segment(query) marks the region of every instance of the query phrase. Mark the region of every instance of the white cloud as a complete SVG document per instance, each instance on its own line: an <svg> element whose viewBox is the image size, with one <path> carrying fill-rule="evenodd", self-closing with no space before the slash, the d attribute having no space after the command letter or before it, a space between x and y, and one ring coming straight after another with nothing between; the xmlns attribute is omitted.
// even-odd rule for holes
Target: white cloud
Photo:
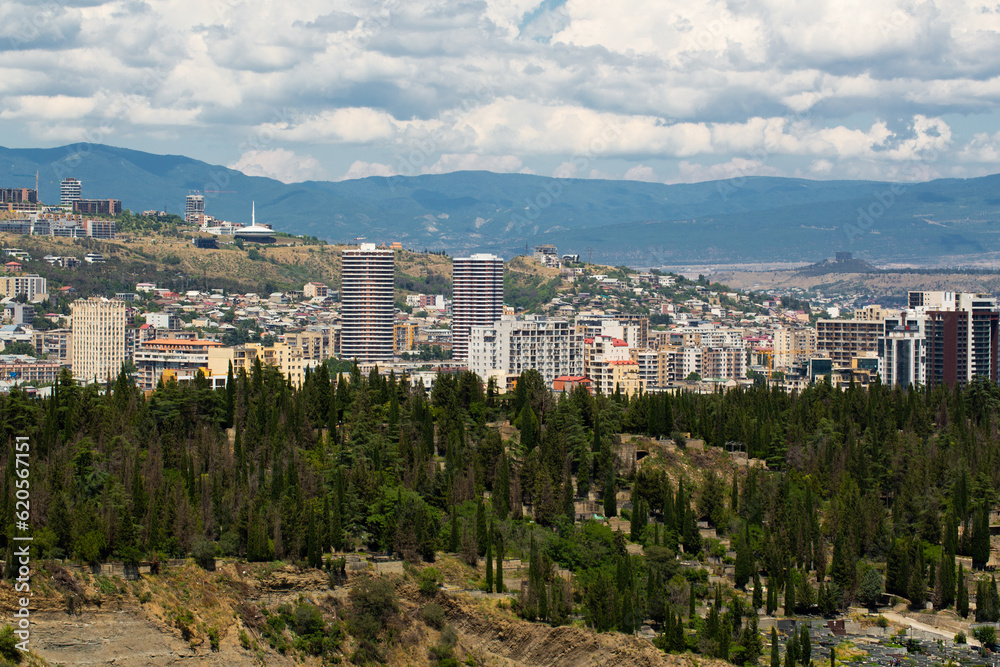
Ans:
<svg viewBox="0 0 1000 667"><path fill-rule="evenodd" d="M705 165L682 160L678 165L679 176L671 182L685 182L690 183L721 179L728 179L752 176L778 176L783 175L779 169L767 165L761 161L742 158L734 158L725 162L709 165Z"/></svg>
<svg viewBox="0 0 1000 667"><path fill-rule="evenodd" d="M475 170L482 170L503 173L509 173L526 172L521 160L515 156L509 155L494 156L490 155L462 154L444 154L434 164L424 168L423 173L432 174L448 173L456 171Z"/></svg>
<svg viewBox="0 0 1000 667"><path fill-rule="evenodd" d="M631 180L649 182L662 182L662 179L656 175L652 167L645 166L641 164L627 170L623 176L624 180Z"/></svg>
<svg viewBox="0 0 1000 667"><path fill-rule="evenodd" d="M249 151L243 154L238 161L228 166L250 176L261 176L275 179L287 183L293 183L311 180L321 180L325 178L324 170L318 160L311 156L307 155L302 156L285 149L273 149Z"/></svg>
<svg viewBox="0 0 1000 667"><path fill-rule="evenodd" d="M360 160L354 162L343 176L336 180L347 180L364 178L373 176L388 177L395 176L398 172L390 166L385 164L365 162Z"/></svg>
<svg viewBox="0 0 1000 667"><path fill-rule="evenodd" d="M621 161L633 165L626 178L653 178L652 166L665 175L681 160L680 178L697 178L740 160L768 165L779 155L794 161L789 170L829 178L865 173L888 173L936 155L934 173L970 173L1000 163L1000 141L969 130L1000 121L1000 10L960 0L819 3L638 0L627 8L600 0L485 0L475 3L339 1L334 11L326 0L302 0L296 3L181 0L153 3L112 0L38 6L15 0L0 6L0 120L0 145L33 145L99 133L111 137L178 137L170 149L214 162L253 161L247 168L266 170L280 162L274 151L307 152L333 173L435 172L465 167L521 171L559 162L558 175L622 174ZM295 179L296 167L274 167ZM249 149L259 149L265 157L246 158Z"/></svg>

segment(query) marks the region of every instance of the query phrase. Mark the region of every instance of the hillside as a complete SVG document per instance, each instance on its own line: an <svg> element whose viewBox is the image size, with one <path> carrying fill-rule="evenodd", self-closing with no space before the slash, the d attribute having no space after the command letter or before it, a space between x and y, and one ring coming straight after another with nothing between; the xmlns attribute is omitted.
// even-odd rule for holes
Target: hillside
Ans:
<svg viewBox="0 0 1000 667"><path fill-rule="evenodd" d="M137 282L150 282L173 289L221 288L234 293L286 291L301 289L305 282L321 281L339 290L341 246L307 245L297 242L281 245L257 247L248 245L244 250L224 243L219 249L195 249L189 240L190 234L129 236L110 241L45 237L24 237L0 233L0 240L9 247L17 247L28 251L36 261L25 264L25 270L45 276L50 280L50 288L70 284L82 292L113 293L117 291L133 291ZM427 284L444 285L450 292L451 260L441 255L404 251L396 253L397 284L401 290L414 290ZM51 267L40 259L47 255L71 255L79 258L89 252L103 253L109 262L102 265L83 264L70 270Z"/></svg>
<svg viewBox="0 0 1000 667"><path fill-rule="evenodd" d="M360 664L349 658L361 642L351 620L357 606L350 592L373 581L369 573L352 574L333 582L323 570L276 564L224 563L211 573L190 562L130 582L119 576L93 574L51 563L35 574L32 645L38 664L60 665L113 664L125 667L144 665L169 665L192 660L201 665L320 665L339 658L350 664ZM434 570L445 573L442 591L430 594L418 590L419 569L409 568L407 574L380 576L398 610L385 619L384 632L396 638L392 643L378 643L384 666L435 665L432 650L442 655L442 646L460 660L484 667L572 667L576 665L654 667L690 665L686 657L665 655L645 640L575 627L553 628L517 619L505 598L469 595L460 577L472 569L445 555ZM324 656L313 651L312 635L295 620L307 614L338 645ZM0 599L6 608L14 608L10 587L0 587ZM700 659L698 664L710 666L725 663Z"/></svg>
<svg viewBox="0 0 1000 667"><path fill-rule="evenodd" d="M47 149L0 149L0 186L32 187L38 171L42 200L57 202L59 180L70 175L81 179L86 197L118 197L131 210L157 209L180 213L185 196L191 189L206 192L206 212L219 218L246 222L251 202L255 200L258 218L280 230L344 243L361 236L374 241L399 241L411 248L443 249L453 254L487 250L509 256L537 243L555 243L561 251L611 265L652 266L706 262L817 261L837 250L850 250L869 262L918 262L939 265L968 265L1000 251L1000 199L996 195L1000 175L964 180L948 179L909 185L856 181L825 181L764 177L674 185L628 181L557 179L531 175L479 172L291 184L255 177L181 156L163 156L107 146L89 144Z"/></svg>

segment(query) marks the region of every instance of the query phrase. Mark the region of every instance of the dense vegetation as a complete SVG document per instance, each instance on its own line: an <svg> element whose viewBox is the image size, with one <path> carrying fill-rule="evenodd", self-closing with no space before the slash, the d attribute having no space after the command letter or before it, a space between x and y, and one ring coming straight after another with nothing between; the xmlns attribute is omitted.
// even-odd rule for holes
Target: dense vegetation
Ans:
<svg viewBox="0 0 1000 667"><path fill-rule="evenodd" d="M963 390L903 391L876 386L838 391L822 383L794 396L761 387L706 395L590 396L584 389L555 397L534 370L523 374L512 394L500 397L473 374L440 375L430 393L396 378L319 368L296 390L270 366L233 376L226 390L212 391L202 377L190 384L167 383L146 399L124 372L108 387L79 387L65 374L51 398L33 401L17 390L0 398L0 424L7 439L30 435L33 525L39 556L136 561L194 554L202 561L217 553L255 561L285 559L319 566L330 549L359 548L394 552L411 561L433 561L441 549L488 565L487 590L505 590L500 560L516 555L530 562L526 589L517 606L523 617L559 624L578 613L597 630L631 631L649 618L663 630L658 643L666 650L695 650L743 663L760 653L755 609L833 613L852 600L874 606L884 590L921 605L925 600L969 614L965 582L977 574L956 568L956 556L966 554L979 570L989 561L989 514L1000 477L997 415L1000 387L980 380ZM653 461L636 469L617 455L618 433L642 434L685 442L689 433L715 447L735 443L769 466L726 478L711 470L680 477ZM731 540L735 553L736 594L708 586L706 569L682 565L679 559L725 555L716 540L702 538L697 522L706 521ZM599 490L607 516L619 513L615 490L631 486L630 534L616 533L598 520L577 521L574 499ZM0 511L8 528L12 525L14 472L12 447L0 462ZM977 615L995 620L1000 614L995 582L979 579ZM10 528L0 540L10 577L14 571ZM509 418L518 431L506 443L496 422ZM644 556L629 555L628 541L644 544ZM559 575L559 567L573 572L572 582Z"/></svg>

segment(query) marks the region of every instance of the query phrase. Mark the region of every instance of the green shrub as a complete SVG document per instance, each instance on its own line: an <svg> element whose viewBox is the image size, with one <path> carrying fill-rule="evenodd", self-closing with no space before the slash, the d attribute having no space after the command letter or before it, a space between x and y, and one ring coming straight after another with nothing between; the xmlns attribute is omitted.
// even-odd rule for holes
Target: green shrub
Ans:
<svg viewBox="0 0 1000 667"><path fill-rule="evenodd" d="M0 657L13 663L21 663L22 655L16 646L17 640L14 633L14 629L12 625L7 625L0 629Z"/></svg>
<svg viewBox="0 0 1000 667"><path fill-rule="evenodd" d="M249 636L244 629L241 629L238 636L241 647L245 650L249 650L251 646L251 641Z"/></svg>
<svg viewBox="0 0 1000 667"><path fill-rule="evenodd" d="M445 615L444 608L440 605L436 603L429 603L423 607L421 611L423 620L431 627L440 631L444 626L445 622Z"/></svg>
<svg viewBox="0 0 1000 667"><path fill-rule="evenodd" d="M967 644L967 638L964 632L960 631L959 633L954 636L954 640L955 644L962 645Z"/></svg>
<svg viewBox="0 0 1000 667"><path fill-rule="evenodd" d="M419 591L425 595L433 595L437 593L438 589L438 582L439 574L437 569L433 567L427 567L420 572L419 579Z"/></svg>
<svg viewBox="0 0 1000 667"><path fill-rule="evenodd" d="M210 641L211 650L214 652L219 652L219 645L220 641L218 628L212 627L208 629L207 634Z"/></svg>

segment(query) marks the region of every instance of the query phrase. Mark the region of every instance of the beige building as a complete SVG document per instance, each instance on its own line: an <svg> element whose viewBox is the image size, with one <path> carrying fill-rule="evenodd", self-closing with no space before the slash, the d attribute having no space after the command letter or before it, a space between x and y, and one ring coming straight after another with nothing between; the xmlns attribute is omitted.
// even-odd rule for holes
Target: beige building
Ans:
<svg viewBox="0 0 1000 667"><path fill-rule="evenodd" d="M255 361L259 358L263 366L270 365L276 367L286 379L290 379L292 386L299 387L304 383L306 368L316 368L322 361L304 359L300 350L290 347L287 343L277 342L271 346L265 346L259 343L250 343L234 347L222 347L207 350L207 366L212 378L220 375L226 378L230 362L235 374L242 368L248 375L252 370Z"/></svg>
<svg viewBox="0 0 1000 667"><path fill-rule="evenodd" d="M794 364L807 362L809 358L816 353L816 330L808 328L781 327L775 330L773 340L773 363L774 369L789 369Z"/></svg>
<svg viewBox="0 0 1000 667"><path fill-rule="evenodd" d="M331 331L328 329L324 331L307 331L283 334L283 342L288 345L289 349L298 352L305 361L322 361L334 356L334 352L331 337Z"/></svg>
<svg viewBox="0 0 1000 667"><path fill-rule="evenodd" d="M213 388L225 387L226 373L217 376L208 370L208 353L210 349L223 347L222 343L208 340L196 340L158 338L142 342L134 353L134 361L138 371L138 388L148 391L154 390L161 379L165 380L170 377L181 383L192 381L200 370L205 375Z"/></svg>
<svg viewBox="0 0 1000 667"><path fill-rule="evenodd" d="M328 286L322 283L314 282L310 282L305 284L303 291L304 298L327 297L329 293L329 289Z"/></svg>
<svg viewBox="0 0 1000 667"><path fill-rule="evenodd" d="M63 366L72 366L72 333L70 329L61 328L52 330L34 330L32 343L39 355L52 355Z"/></svg>
<svg viewBox="0 0 1000 667"><path fill-rule="evenodd" d="M0 294L4 297L15 297L19 295L25 295L30 302L37 298L44 299L47 295L47 279L33 274L32 275L14 276L0 276Z"/></svg>
<svg viewBox="0 0 1000 667"><path fill-rule="evenodd" d="M405 322L394 323L394 353L398 354L404 352L414 350L415 342L417 335L418 327L417 323Z"/></svg>
<svg viewBox="0 0 1000 667"><path fill-rule="evenodd" d="M103 381L117 376L126 358L126 304L122 301L103 298L77 299L72 305L72 369L74 377L84 382Z"/></svg>
<svg viewBox="0 0 1000 667"><path fill-rule="evenodd" d="M879 339L884 336L884 320L824 320L817 321L816 338L817 353L830 357L835 367L849 367L852 358L866 356L867 353L877 353Z"/></svg>

